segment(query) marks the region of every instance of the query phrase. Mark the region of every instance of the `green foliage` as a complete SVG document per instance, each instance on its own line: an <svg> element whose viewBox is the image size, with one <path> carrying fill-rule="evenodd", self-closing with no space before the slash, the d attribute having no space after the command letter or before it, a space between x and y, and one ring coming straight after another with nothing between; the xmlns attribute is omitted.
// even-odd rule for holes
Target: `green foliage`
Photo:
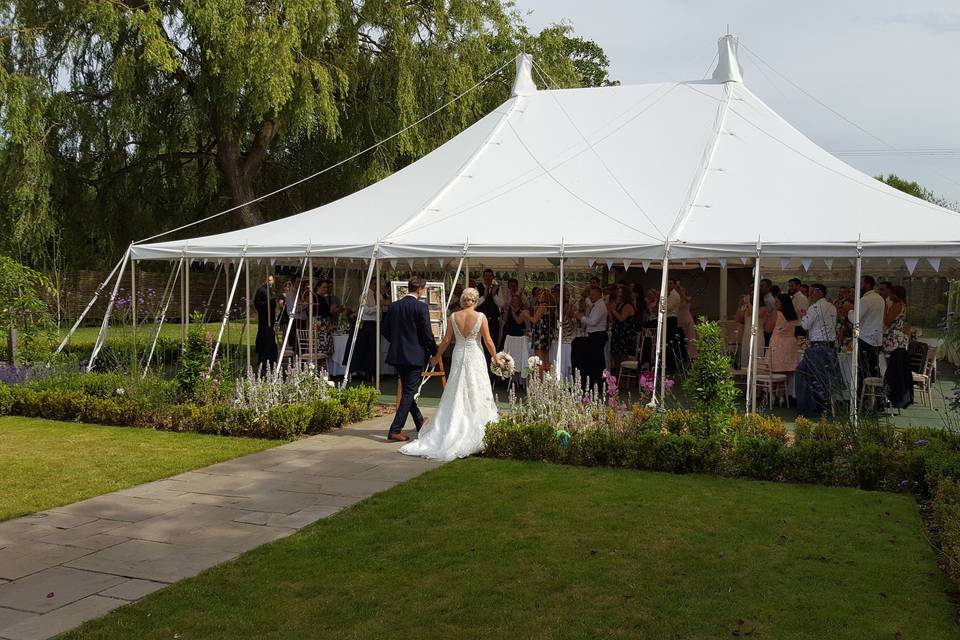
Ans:
<svg viewBox="0 0 960 640"><path fill-rule="evenodd" d="M51 346L54 324L44 297L55 292L52 282L44 275L8 257L0 255L0 335L5 336L11 327L17 329L18 335L18 358L27 362L39 361L48 354Z"/></svg>
<svg viewBox="0 0 960 640"><path fill-rule="evenodd" d="M892 187L915 197L949 209L960 211L960 203L950 201L937 195L917 182L908 180L891 173L887 175L880 174L876 179Z"/></svg>
<svg viewBox="0 0 960 640"><path fill-rule="evenodd" d="M181 358L179 362L175 379L179 397L183 400L189 400L195 398L202 389L207 370L212 357L212 342L202 322L202 315L195 311Z"/></svg>
<svg viewBox="0 0 960 640"><path fill-rule="evenodd" d="M312 415L308 429L308 433L318 433L341 427L346 422L346 412L343 405L338 401L333 398L312 403Z"/></svg>
<svg viewBox="0 0 960 640"><path fill-rule="evenodd" d="M690 364L688 373L683 383L685 391L691 402L703 431L703 435L712 435L716 429L721 428L735 411L735 403L739 394L731 374L732 365L730 357L726 352L720 325L700 317L697 326L697 355Z"/></svg>
<svg viewBox="0 0 960 640"><path fill-rule="evenodd" d="M261 430L261 437L281 439L294 439L306 433L311 423L313 416L312 407L306 405L293 404L277 406L269 411Z"/></svg>
<svg viewBox="0 0 960 640"><path fill-rule="evenodd" d="M934 523L939 536L939 547L942 555L946 560L944 567L946 571L955 582L960 583L960 482L955 479L948 479L939 483L932 503L932 514Z"/></svg>
<svg viewBox="0 0 960 640"><path fill-rule="evenodd" d="M249 4L230 0L56 3L10 0L0 12L0 179L0 225L14 232L0 238L0 249L36 258L62 251L68 264L107 261L129 242L196 219L229 203L240 204L327 166L397 132L474 86L481 78L508 62L496 78L431 118L360 158L270 202L269 207L247 206L209 226L211 231L247 225L301 210L330 201L404 167L476 121L507 98L514 66L508 63L521 50L532 52L545 73L562 86L606 84L608 61L599 45L575 36L570 25L555 25L536 35L529 33L519 12L507 0L468 0L453 2L402 2L326 0L272 0Z"/></svg>
<svg viewBox="0 0 960 640"><path fill-rule="evenodd" d="M0 384L0 416L8 415L10 412L14 402L14 398L9 386L5 384Z"/></svg>
<svg viewBox="0 0 960 640"><path fill-rule="evenodd" d="M358 422L373 417L373 409L379 400L379 394L374 387L363 385L362 386L348 387L338 392L335 396L343 407L345 412L345 420L348 422Z"/></svg>

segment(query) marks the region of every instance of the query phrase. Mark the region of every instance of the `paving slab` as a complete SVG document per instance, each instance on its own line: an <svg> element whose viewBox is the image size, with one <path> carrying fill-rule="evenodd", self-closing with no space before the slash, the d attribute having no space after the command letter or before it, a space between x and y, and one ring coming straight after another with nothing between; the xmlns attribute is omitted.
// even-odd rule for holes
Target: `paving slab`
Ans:
<svg viewBox="0 0 960 640"><path fill-rule="evenodd" d="M114 609L127 604L124 600L93 595L44 615L39 615L0 631L3 637L12 640L43 640L71 629L90 619L100 617Z"/></svg>
<svg viewBox="0 0 960 640"><path fill-rule="evenodd" d="M131 522L137 522L174 509L176 505L166 501L149 498L142 498L127 496L112 493L51 510L51 513L79 516L90 516L98 518Z"/></svg>
<svg viewBox="0 0 960 640"><path fill-rule="evenodd" d="M4 637L4 629L8 628L35 617L38 615L29 612L0 607L0 638Z"/></svg>
<svg viewBox="0 0 960 640"><path fill-rule="evenodd" d="M121 583L124 579L117 576L78 570L61 566L56 566L31 575L25 578L0 586L0 606L37 613L46 613Z"/></svg>
<svg viewBox="0 0 960 640"><path fill-rule="evenodd" d="M21 542L0 549L0 577L10 580L15 580L80 557L91 552L87 549L37 542Z"/></svg>
<svg viewBox="0 0 960 640"><path fill-rule="evenodd" d="M68 529L64 529L40 538L39 542L69 546L74 546L91 549L100 549L104 546L94 543L92 547L88 541L91 537L95 537L126 525L130 523L124 521L104 519L94 519L84 524ZM117 539L115 543L123 541Z"/></svg>
<svg viewBox="0 0 960 640"><path fill-rule="evenodd" d="M163 582L172 582L195 575L210 567L235 558L239 553L142 540L131 540L91 554L67 564L68 567L75 568L121 576Z"/></svg>
<svg viewBox="0 0 960 640"><path fill-rule="evenodd" d="M129 579L115 586L100 592L100 595L130 601L134 601L142 598L166 586L166 583L137 579Z"/></svg>

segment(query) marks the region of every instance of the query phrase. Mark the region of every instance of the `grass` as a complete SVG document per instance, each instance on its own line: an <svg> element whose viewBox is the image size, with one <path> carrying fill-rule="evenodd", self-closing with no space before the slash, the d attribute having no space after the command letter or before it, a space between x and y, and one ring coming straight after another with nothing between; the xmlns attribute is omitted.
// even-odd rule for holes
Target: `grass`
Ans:
<svg viewBox="0 0 960 640"><path fill-rule="evenodd" d="M64 637L72 639L171 638L412 638L652 638L701 639L745 637L785 640L886 638L937 639L957 636L946 583L923 536L915 502L908 496L842 489L478 459L452 463L375 497L282 541L264 547L87 624Z"/></svg>
<svg viewBox="0 0 960 640"><path fill-rule="evenodd" d="M101 326L80 326L71 338L71 344L94 345ZM231 321L228 328L224 333L224 341L233 344L243 344L244 322ZM142 349L153 340L157 328L152 322L138 326L136 334L138 343ZM108 339L133 339L133 327L128 324L117 324L110 327ZM181 327L180 323L165 322L161 329L161 337L172 340L179 340L181 335ZM207 332L215 337L220 329L220 322L208 322L203 325ZM72 326L65 323L56 336L62 340ZM255 339L256 329L256 319L251 319L251 332ZM254 344L252 338L249 343Z"/></svg>
<svg viewBox="0 0 960 640"><path fill-rule="evenodd" d="M80 424L30 418L2 417L0 424L0 521L51 508L179 473L275 446L280 443L274 441L154 431L143 429Z"/></svg>

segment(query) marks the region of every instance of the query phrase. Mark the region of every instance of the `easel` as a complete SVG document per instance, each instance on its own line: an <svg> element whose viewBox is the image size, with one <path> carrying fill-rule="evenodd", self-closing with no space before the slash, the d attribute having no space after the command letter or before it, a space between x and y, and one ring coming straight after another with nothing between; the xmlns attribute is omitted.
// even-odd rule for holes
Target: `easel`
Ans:
<svg viewBox="0 0 960 640"><path fill-rule="evenodd" d="M424 384L424 379L436 377L440 377L442 386L444 389L446 385L446 378L443 360L441 359L436 369L432 371L423 371L421 378L421 384ZM402 393L402 385L401 378L397 375L397 386L395 407L399 409L400 400Z"/></svg>

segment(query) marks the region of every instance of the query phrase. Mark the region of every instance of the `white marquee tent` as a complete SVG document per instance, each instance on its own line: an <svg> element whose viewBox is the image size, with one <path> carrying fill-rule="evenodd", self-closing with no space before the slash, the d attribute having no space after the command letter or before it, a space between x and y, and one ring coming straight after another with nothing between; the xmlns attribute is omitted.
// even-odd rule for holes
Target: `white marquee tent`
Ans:
<svg viewBox="0 0 960 640"><path fill-rule="evenodd" d="M241 230L181 240L132 244L127 256L133 260L288 258L369 258L368 283L379 260L473 258L504 262L583 259L582 263L654 261L663 267L664 286L671 259L725 265L728 259L821 260L830 268L835 258L855 259L858 272L864 258L905 258L911 271L924 258L938 271L943 258L960 257L960 213L911 197L841 162L793 128L745 86L733 35L719 40L718 64L710 80L580 89L536 90L531 56L521 54L511 97L492 112L426 156L377 183L331 203L282 219Z"/></svg>

